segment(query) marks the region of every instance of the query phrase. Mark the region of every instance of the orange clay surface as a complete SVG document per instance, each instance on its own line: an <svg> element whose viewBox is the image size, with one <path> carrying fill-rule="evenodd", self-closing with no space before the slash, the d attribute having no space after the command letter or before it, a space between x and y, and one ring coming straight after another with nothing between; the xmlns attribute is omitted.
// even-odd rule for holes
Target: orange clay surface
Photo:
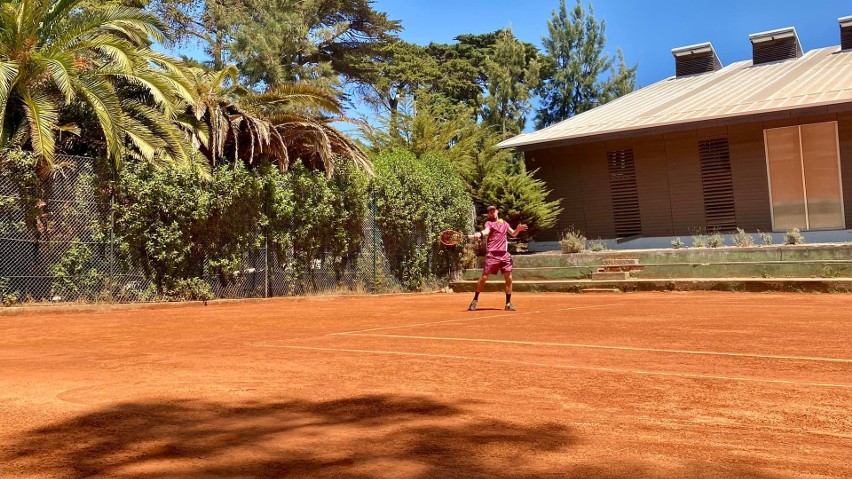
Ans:
<svg viewBox="0 0 852 479"><path fill-rule="evenodd" d="M62 312L48 310L0 316L0 477L143 478L231 477L438 478L465 477L754 477L765 478L852 477L852 296L703 293L591 295L516 294L517 313L502 312L502 294L485 293L476 313L465 312L469 294L291 299Z"/></svg>

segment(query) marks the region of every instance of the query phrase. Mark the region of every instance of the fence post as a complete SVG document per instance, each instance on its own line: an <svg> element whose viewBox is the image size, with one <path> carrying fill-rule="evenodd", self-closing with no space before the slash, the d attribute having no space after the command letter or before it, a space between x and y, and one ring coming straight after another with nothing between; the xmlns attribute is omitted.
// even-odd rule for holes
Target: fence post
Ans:
<svg viewBox="0 0 852 479"><path fill-rule="evenodd" d="M376 212L376 204L375 191L371 195L371 208L372 220L371 224L372 234L372 250L373 288L374 292L376 292L377 284L377 237Z"/></svg>
<svg viewBox="0 0 852 479"><path fill-rule="evenodd" d="M268 229L268 225L264 229L264 297L267 298L269 297L269 250Z"/></svg>
<svg viewBox="0 0 852 479"><path fill-rule="evenodd" d="M114 270L115 246L115 236L114 232L115 226L115 201L116 179L115 168L111 168L111 174L112 178L110 192L110 208L109 206L110 222L109 249L109 282L111 291L116 291Z"/></svg>
<svg viewBox="0 0 852 479"><path fill-rule="evenodd" d="M266 222L266 224L263 229L264 243L264 298L269 298L269 284L270 280L269 261L269 212L268 203L270 195L270 187L268 181L264 186L264 193L262 209Z"/></svg>

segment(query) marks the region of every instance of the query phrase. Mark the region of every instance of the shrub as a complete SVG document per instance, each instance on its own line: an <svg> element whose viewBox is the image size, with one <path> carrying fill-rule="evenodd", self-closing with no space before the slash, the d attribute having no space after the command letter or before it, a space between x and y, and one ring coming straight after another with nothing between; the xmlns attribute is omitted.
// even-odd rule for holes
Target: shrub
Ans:
<svg viewBox="0 0 852 479"><path fill-rule="evenodd" d="M188 279L183 279L176 281L173 287L165 291L166 296L171 299L178 301L203 301L205 302L214 298L211 287L207 282L200 278L192 278Z"/></svg>
<svg viewBox="0 0 852 479"><path fill-rule="evenodd" d="M372 186L376 200L377 222L382 230L384 249L394 273L406 289L416 290L433 281L437 275L445 275L451 264L459 264L461 250L442 247L435 239L443 229L470 230L471 200L464 183L457 177L449 163L442 157L429 154L419 157L405 149L380 153L374 160L376 174Z"/></svg>
<svg viewBox="0 0 852 479"><path fill-rule="evenodd" d="M693 247L698 248L702 248L706 247L707 238L703 235L695 235L697 236L693 236Z"/></svg>
<svg viewBox="0 0 852 479"><path fill-rule="evenodd" d="M238 163L233 166L223 165L214 169L209 180L202 174L171 166L159 168L141 164L129 164L119 176L115 210L115 231L120 253L132 264L141 268L153 281L161 293L174 290L184 281L205 276L205 266L225 284L233 279L233 272L239 268L245 253L261 244L257 228L265 225L265 219L262 215L264 183L259 176L251 173Z"/></svg>
<svg viewBox="0 0 852 479"><path fill-rule="evenodd" d="M716 248L724 246L724 237L720 232L715 232L707 238L707 245L711 248Z"/></svg>
<svg viewBox="0 0 852 479"><path fill-rule="evenodd" d="M20 296L19 292L15 291L10 291L9 287L10 283L10 279L7 277L0 277L0 304L5 307L14 306L20 302Z"/></svg>
<svg viewBox="0 0 852 479"><path fill-rule="evenodd" d="M764 232L758 231L760 238L763 245L772 245L773 243L773 238L771 234Z"/></svg>
<svg viewBox="0 0 852 479"><path fill-rule="evenodd" d="M804 244L805 240L803 236L798 228L793 229L788 231L785 236L785 244L792 245Z"/></svg>
<svg viewBox="0 0 852 479"><path fill-rule="evenodd" d="M681 249L685 246L681 238L679 237L678 237L671 241L672 248L675 249Z"/></svg>
<svg viewBox="0 0 852 479"><path fill-rule="evenodd" d="M752 235L747 233L741 228L737 228L737 232L733 239L734 244L738 247L750 247L754 246L754 239Z"/></svg>
<svg viewBox="0 0 852 479"><path fill-rule="evenodd" d="M96 298L98 294L104 291L108 282L104 273L97 268L90 247L76 239L71 243L69 248L56 264L51 267L50 271L54 278L52 285L52 296L57 295L64 300L74 300L83 299L88 300L108 298Z"/></svg>
<svg viewBox="0 0 852 479"><path fill-rule="evenodd" d="M569 229L564 232L560 241L562 253L567 254L580 253L586 250L587 238L581 233L573 229Z"/></svg>
<svg viewBox="0 0 852 479"><path fill-rule="evenodd" d="M601 252L606 250L606 243L602 240L599 238L591 241L590 246L590 250L593 252Z"/></svg>

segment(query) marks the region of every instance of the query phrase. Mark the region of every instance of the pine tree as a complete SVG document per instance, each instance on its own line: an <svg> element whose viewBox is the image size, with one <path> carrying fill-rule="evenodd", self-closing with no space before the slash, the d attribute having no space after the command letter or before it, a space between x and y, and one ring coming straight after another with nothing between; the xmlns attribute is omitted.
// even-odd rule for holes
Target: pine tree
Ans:
<svg viewBox="0 0 852 479"><path fill-rule="evenodd" d="M544 77L547 78L538 90L544 106L536 114L536 128L542 128L574 116L632 91L635 87L636 65L627 67L620 49L614 58L603 51L606 45L605 22L595 19L592 3L586 11L579 0L569 14L564 0L560 0L559 8L548 22L548 36L543 38L547 63Z"/></svg>
<svg viewBox="0 0 852 479"><path fill-rule="evenodd" d="M527 113L531 110L531 100L534 90L540 84L540 63L536 57L530 58L523 43L517 40L513 34L510 27L501 32L495 45L493 54L486 59L483 65L487 80L488 95L482 101L482 123L496 127L504 138L520 133L524 128Z"/></svg>

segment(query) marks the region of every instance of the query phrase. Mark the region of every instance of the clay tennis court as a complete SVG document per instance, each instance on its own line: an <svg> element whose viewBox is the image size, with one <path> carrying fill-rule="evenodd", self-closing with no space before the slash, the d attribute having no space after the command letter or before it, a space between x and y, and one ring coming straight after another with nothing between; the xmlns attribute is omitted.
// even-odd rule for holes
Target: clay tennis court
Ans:
<svg viewBox="0 0 852 479"><path fill-rule="evenodd" d="M502 312L502 295L491 293L480 299L480 312L466 313L469 294L294 299L69 312L48 311L0 316L0 477L392 477L396 478L459 477L738 477L783 478L852 476L852 296L703 293L591 295L517 294L517 313Z"/></svg>

